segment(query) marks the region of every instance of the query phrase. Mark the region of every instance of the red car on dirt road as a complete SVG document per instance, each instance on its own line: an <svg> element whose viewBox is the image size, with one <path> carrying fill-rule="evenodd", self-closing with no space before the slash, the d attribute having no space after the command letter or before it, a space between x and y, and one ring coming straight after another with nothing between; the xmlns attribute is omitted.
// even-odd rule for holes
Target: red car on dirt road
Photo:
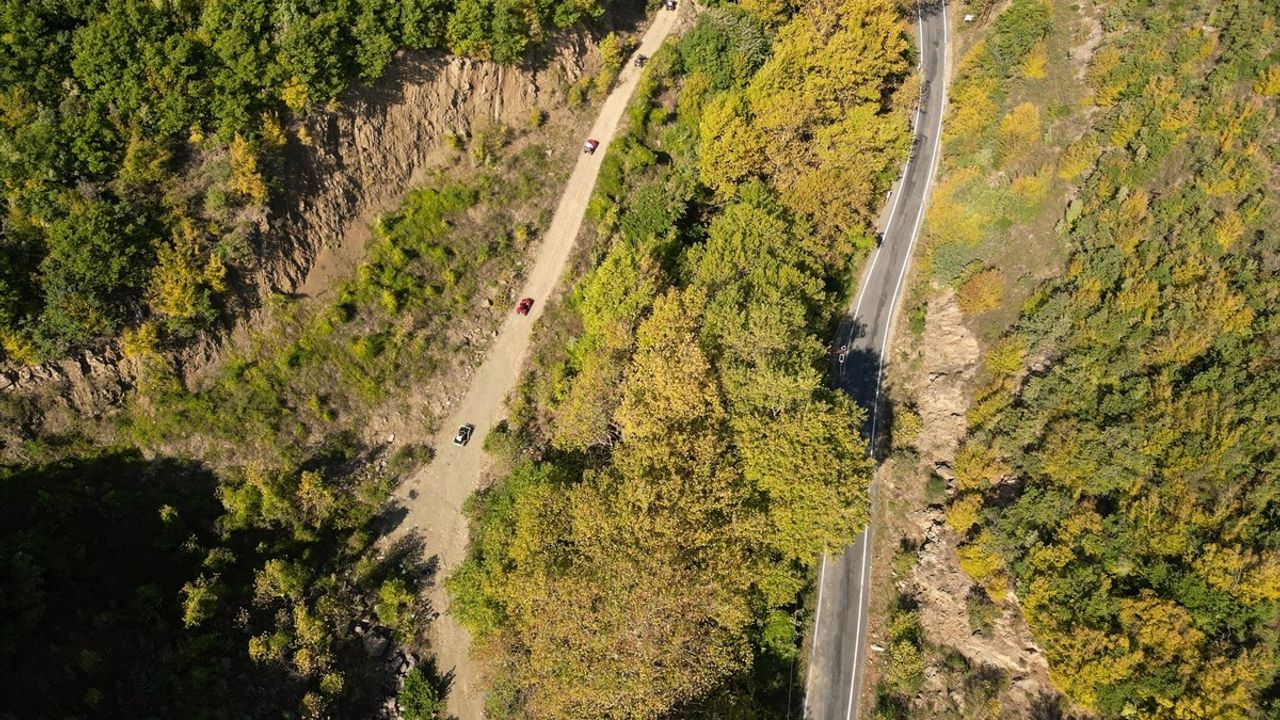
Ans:
<svg viewBox="0 0 1280 720"><path fill-rule="evenodd" d="M515 311L520 315L528 315L534 303L534 299L526 297L520 300Z"/></svg>
<svg viewBox="0 0 1280 720"><path fill-rule="evenodd" d="M594 139L588 139L584 144L583 151L587 154L593 154L599 145L598 141Z"/></svg>

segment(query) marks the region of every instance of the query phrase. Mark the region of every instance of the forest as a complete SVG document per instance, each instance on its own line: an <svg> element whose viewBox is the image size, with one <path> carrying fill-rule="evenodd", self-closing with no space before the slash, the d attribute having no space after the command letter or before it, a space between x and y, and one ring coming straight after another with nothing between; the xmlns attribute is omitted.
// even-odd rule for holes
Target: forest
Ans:
<svg viewBox="0 0 1280 720"><path fill-rule="evenodd" d="M36 363L121 336L151 346L177 343L214 323L223 307L222 298L237 269L252 269L270 198L282 182L275 159L289 138L293 119L332 102L349 84L379 78L398 49L444 51L515 64L557 30L600 15L609 4L603 0L358 0L338 2L279 0L3 0L0 5L0 182L5 209L0 236L0 361Z"/></svg>
<svg viewBox="0 0 1280 720"><path fill-rule="evenodd" d="M808 618L804 603L822 550L843 547L866 522L872 464L859 432L864 411L825 384L826 342L858 261L870 243L869 219L907 151L912 51L898 7L887 0L817 0L796 10L759 3L709 8L679 42L670 42L651 59L627 115L628 131L611 145L589 209L596 236L592 259L553 318L503 432L490 436L489 449L510 463L510 473L473 501L472 555L447 581L453 611L469 629L480 656L490 658L498 678L488 701L492 717L785 717L790 680Z"/></svg>
<svg viewBox="0 0 1280 720"><path fill-rule="evenodd" d="M890 0L756 0L708 4L690 29L650 58L591 198L583 247L562 300L550 302L508 419L485 442L500 477L467 505L473 528L467 562L441 579L412 542L381 546L392 490L432 455L427 446L361 438L371 421L479 350L450 332L489 297L514 291L523 260L562 184L556 150L495 126L380 219L361 265L321 303L274 299L259 327L193 382L165 360L164 350L215 324L237 271L251 264L296 120L383 74L397 49L436 50L518 64L556 31L601 15L609 2L534 0L0 0L0 345L4 362L34 363L117 338L143 370L117 412L56 434L37 434L47 410L22 397L0 396L0 420L26 433L0 470L1 711L21 717L373 717L393 695L407 718L438 718L447 684L422 655L425 583L442 581L492 680L490 718L789 718L819 553L844 546L867 522L873 465L861 433L865 410L826 384L827 342L875 237L872 222L909 149L916 60L904 4ZM950 484L931 476L931 495L959 543L958 565L979 587L966 601L974 634L988 630L996 605L1019 608L1073 710L1101 718L1253 720L1280 716L1280 314L1280 207L1280 22L1278 1L974 0L963 7L992 22L958 62L944 134L945 173L934 193L913 292L946 288L987 345ZM907 597L883 618L886 651L875 718L903 720L922 684L930 641ZM1007 678L953 654L973 718L992 707ZM1084 5L1100 19L1065 51L1054 25ZM1061 252L1062 269L1044 280L1014 271L1017 256ZM891 445L899 457L919 416L900 408ZM924 330L924 304L909 292L903 318L913 336ZM1067 74L1084 92L1077 98L1052 85ZM474 332L490 333L502 308L490 309Z"/></svg>
<svg viewBox="0 0 1280 720"><path fill-rule="evenodd" d="M305 717L374 717L388 698L428 719L440 708L445 686L430 664L423 635L431 613L420 592L437 577L414 540L385 542L395 486L432 456L432 449L409 440L368 439L369 420L381 414L410 412L422 424L421 408L403 408L405 397L466 358L468 347L444 331L467 320L480 295L511 279L563 179L555 169L574 154L527 141L519 153L488 138L456 151L450 167L408 192L400 208L379 218L362 263L326 302L277 301L245 344L229 346L202 383L185 384L178 368L155 350L141 354L142 377L114 415L45 431L40 398L0 395L1 421L24 431L25 441L2 448L14 463L0 468L0 611L15 619L0 638L0 658L11 668L0 690L0 710L20 716L222 717L224 713ZM397 674L412 656L414 665L397 688Z"/></svg>
<svg viewBox="0 0 1280 720"><path fill-rule="evenodd" d="M573 150L545 147L535 129L481 123L471 138L458 138L442 168L408 191L400 207L376 220L363 262L325 301L311 304L275 297L244 342L230 342L199 383L191 381L163 350L175 327L150 318L121 335L125 353L141 366L138 382L106 416L78 415L49 430L57 398L0 393L6 464L0 470L0 610L11 619L0 634L0 658L7 670L0 692L0 712L20 717L375 717L388 701L397 702L407 717L435 718L446 686L429 661L422 635L431 613L419 593L434 575L414 542L382 543L391 491L432 453L414 442L370 442L365 431L374 413L395 411L407 393L467 357L467 348L445 330L467 319L480 294L509 285L563 183L562 169ZM173 291L165 302L216 300L164 263L185 262L210 278L230 278L233 267L208 260L207 216L176 219L174 245L160 246L138 296L151 303L158 288ZM75 198L90 193L93 219L74 231L99 233L102 243L73 245L86 265L76 272L94 282L103 279L121 218L138 221L117 204L118 178L93 189L85 180L74 182ZM188 147L182 163L257 163L267 124L235 130L228 150ZM136 186L167 203L177 197L176 175L162 185ZM3 261L42 273L43 260L10 255ZM266 190L269 174L255 169L249 189ZM51 142L71 138L52 126L42 130ZM180 171L173 154L154 167ZM14 4L4 12L26 12L40 6ZM145 3L136 12L158 12L159 5ZM72 198L60 189L48 197Z"/></svg>
<svg viewBox="0 0 1280 720"><path fill-rule="evenodd" d="M999 31L969 55L952 96L958 108L948 130L954 183L941 192L951 221L932 257L932 270L960 286L962 308L966 286L986 272L965 235L980 237L1004 216L1023 223L1060 187L1065 207L1053 231L1069 250L1062 274L1028 292L1012 328L990 345L970 419L971 434L958 453L946 524L963 535L959 565L997 602L1012 589L1036 638L1045 648L1053 681L1078 708L1104 718L1261 718L1280 713L1277 637L1280 602L1280 482L1275 437L1280 417L1279 279L1280 235L1275 189L1280 153L1276 103L1280 90L1280 4L1263 0L1232 0L1221 4L1101 2L1101 40L1081 75L1086 89L1082 131L1062 137L1070 106L1011 105L1008 77L1044 78L1044 46L999 43ZM1034 27L1035 12L1019 16L1015 0L1004 28ZM1007 242L1031 242L1015 233Z"/></svg>

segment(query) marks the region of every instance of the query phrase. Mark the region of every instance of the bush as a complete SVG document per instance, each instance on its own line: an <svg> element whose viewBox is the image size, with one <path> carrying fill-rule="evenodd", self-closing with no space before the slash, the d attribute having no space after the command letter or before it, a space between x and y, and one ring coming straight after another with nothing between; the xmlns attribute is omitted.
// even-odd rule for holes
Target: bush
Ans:
<svg viewBox="0 0 1280 720"><path fill-rule="evenodd" d="M393 578L383 583L379 589L374 609L377 616L382 623L394 629L400 629L405 621L405 611L412 607L415 597L404 580L400 578Z"/></svg>
<svg viewBox="0 0 1280 720"><path fill-rule="evenodd" d="M771 45L759 21L733 4L709 9L700 16L694 26L680 42L679 49L685 68L690 74L699 71L706 73L713 92L743 85L768 56Z"/></svg>
<svg viewBox="0 0 1280 720"><path fill-rule="evenodd" d="M969 624L973 632L989 637L992 633L995 619L1000 615L1000 609L981 587L974 585L966 596L966 606Z"/></svg>
<svg viewBox="0 0 1280 720"><path fill-rule="evenodd" d="M501 122L494 120L483 120L473 127L470 152L473 162L477 165L489 165L497 159L501 151L510 140L510 128Z"/></svg>
<svg viewBox="0 0 1280 720"><path fill-rule="evenodd" d="M922 427L922 420L919 414L912 408L908 406L904 406L894 413L891 433L892 437L892 445L894 449L904 449L913 445Z"/></svg>
<svg viewBox="0 0 1280 720"><path fill-rule="evenodd" d="M963 313L968 316L973 316L995 308L999 306L1004 296L1005 281L1003 273L997 269L988 269L976 273L963 283L957 292L958 303Z"/></svg>
<svg viewBox="0 0 1280 720"><path fill-rule="evenodd" d="M933 249L931 256L931 266L935 280L945 284L953 284L962 279L978 261L979 255L977 249L971 244L959 242L944 242Z"/></svg>
<svg viewBox="0 0 1280 720"><path fill-rule="evenodd" d="M436 720L442 717L445 705L441 694L417 667L406 675L397 699L403 718L407 720Z"/></svg>
<svg viewBox="0 0 1280 720"><path fill-rule="evenodd" d="M1011 4L997 19L988 46L999 71L1006 76L1012 75L1020 65L1025 57L1044 36L1049 29L1051 22L1048 6L1041 0L1014 0Z"/></svg>
<svg viewBox="0 0 1280 720"><path fill-rule="evenodd" d="M965 493L954 499L946 511L946 524L962 536L981 520L982 496L978 493Z"/></svg>

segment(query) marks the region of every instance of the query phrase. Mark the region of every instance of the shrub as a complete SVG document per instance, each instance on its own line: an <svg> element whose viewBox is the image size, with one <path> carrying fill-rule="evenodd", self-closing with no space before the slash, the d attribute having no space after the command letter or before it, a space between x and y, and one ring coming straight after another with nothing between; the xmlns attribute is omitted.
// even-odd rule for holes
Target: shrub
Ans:
<svg viewBox="0 0 1280 720"><path fill-rule="evenodd" d="M701 15L693 27L682 40L679 46L680 54L689 73L700 71L706 73L713 91L743 85L768 56L770 44L761 24L748 13L732 4L710 9Z"/></svg>
<svg viewBox="0 0 1280 720"><path fill-rule="evenodd" d="M997 68L1006 76L1011 75L1025 57L1045 35L1051 24L1048 6L1041 0L1014 0L1008 8L998 16L988 46Z"/></svg>
<svg viewBox="0 0 1280 720"><path fill-rule="evenodd" d="M1026 352L1025 340L1019 335L1015 333L1007 336L998 341L988 350L984 358L984 366L988 373L997 379L1009 377L1021 370Z"/></svg>
<svg viewBox="0 0 1280 720"><path fill-rule="evenodd" d="M974 585L966 596L966 608L970 627L972 631L985 636L991 635L995 619L1000 615L1000 610L983 589Z"/></svg>
<svg viewBox="0 0 1280 720"><path fill-rule="evenodd" d="M444 702L441 694L423 674L420 669L415 668L407 674L397 698L404 720L436 720L441 717L444 711Z"/></svg>
<svg viewBox="0 0 1280 720"><path fill-rule="evenodd" d="M1007 589L1007 579L1003 570L1003 563L1000 557L988 550L991 540L989 532L984 530L974 541L959 548L958 553L960 568L994 598L1004 597Z"/></svg>
<svg viewBox="0 0 1280 720"><path fill-rule="evenodd" d="M946 510L946 524L959 534L964 535L981 520L982 498L981 493L965 493L953 500Z"/></svg>
<svg viewBox="0 0 1280 720"><path fill-rule="evenodd" d="M382 584L378 591L377 598L374 609L380 622L394 629L400 629L405 619L404 612L413 605L415 597L403 579L393 578Z"/></svg>
<svg viewBox="0 0 1280 720"><path fill-rule="evenodd" d="M470 152L473 162L477 165L488 165L497 159L500 152L510 140L510 128L503 123L492 119L479 122L473 127Z"/></svg>
<svg viewBox="0 0 1280 720"><path fill-rule="evenodd" d="M922 421L920 415L911 407L903 406L893 415L892 436L892 444L894 449L904 449L913 445L922 428Z"/></svg>
<svg viewBox="0 0 1280 720"><path fill-rule="evenodd" d="M977 440L971 440L960 449L954 461L954 469L957 486L961 491L986 489L1002 478L1009 470L1008 465L988 446Z"/></svg>
<svg viewBox="0 0 1280 720"><path fill-rule="evenodd" d="M960 308L965 315L973 316L998 307L1003 299L1005 285L1004 274L999 270L994 268L980 271L976 273L963 283L957 292L957 297Z"/></svg>

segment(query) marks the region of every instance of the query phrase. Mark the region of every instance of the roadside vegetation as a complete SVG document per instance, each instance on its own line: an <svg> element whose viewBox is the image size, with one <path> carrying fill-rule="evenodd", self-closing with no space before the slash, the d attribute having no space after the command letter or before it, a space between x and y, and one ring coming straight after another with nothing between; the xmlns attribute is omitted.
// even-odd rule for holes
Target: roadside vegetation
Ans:
<svg viewBox="0 0 1280 720"><path fill-rule="evenodd" d="M978 584L968 605L973 632L989 632L993 609L1020 608L1067 703L1047 702L1036 711L1055 718L1075 710L1106 718L1268 718L1278 711L1276 611L1280 604L1280 546L1272 429L1276 424L1276 251L1277 97L1280 93L1280 44L1276 3L1244 0L1213 4L1101 2L1087 4L1013 0L968 47L958 65L944 137L946 166L934 193L910 316L918 333L930 295L951 291L985 350L968 414L969 434L951 464L945 523L958 540L959 566ZM886 667L878 713L885 718L940 717L916 685L895 684ZM947 648L920 642L934 667L948 667ZM955 717L979 717L981 704L957 708Z"/></svg>
<svg viewBox="0 0 1280 720"><path fill-rule="evenodd" d="M163 707L184 718L284 713L297 717L373 717L394 697L408 717L435 717L447 687L424 656L429 613L420 592L435 573L411 537L393 546L381 544L388 498L405 475L430 457L430 450L413 442L427 435L449 393L444 380L464 373L511 300L526 253L546 223L573 148L550 152L538 139L564 133L556 126L520 133L496 125L458 149L447 168L407 194L400 208L378 219L363 262L325 301L273 300L258 332L228 348L204 375L185 378L155 346L139 341L124 344L144 368L122 411L98 423L86 418L60 434L34 433L5 451L19 463L1 469L0 610L13 619L0 640L0 656L12 670L3 682L4 710L22 716L143 716ZM5 397L4 417L18 428L39 429L42 411L38 403ZM373 417L402 416L404 429L397 443L369 431Z"/></svg>
<svg viewBox="0 0 1280 720"><path fill-rule="evenodd" d="M72 458L1 470L0 607L7 619L0 641L0 657L10 669L3 681L4 710L17 716L137 716L159 713L193 718L286 711L305 717L323 717L339 712L368 716L377 708L379 687L396 676L366 649L359 631L401 641L419 636L427 617L414 591L423 576L419 554L406 546L381 555L372 550L374 520L394 482L414 458L402 453L378 471L385 449L362 450L337 440L314 450L297 466L229 468L218 472L190 460L146 460L135 450L105 451L85 447Z"/></svg>
<svg viewBox="0 0 1280 720"><path fill-rule="evenodd" d="M474 522L470 558L448 579L452 607L498 675L489 708L493 717L784 717L806 618L804 602L821 550L844 546L866 522L871 462L859 432L864 412L824 383L827 337L871 233L869 220L907 149L911 49L898 8L882 0L820 0L792 13L788 6L722 5L706 10L682 41L668 44L650 60L628 115L628 131L612 143L588 212L595 226L594 250L564 303L549 310L547 330L504 429L490 436L489 445L512 469L470 504Z"/></svg>
<svg viewBox="0 0 1280 720"><path fill-rule="evenodd" d="M195 380L190 389L160 355L140 348L146 368L122 428L130 441L153 447L202 447L202 456L212 459L226 453L270 462L289 461L318 438L341 432L366 435L364 424L379 409L414 418L424 418L424 408L411 406L412 390L480 351L489 332L495 303L505 307L519 277L521 261L545 219L538 209L554 201L555 180L545 146L529 143L516 155L499 144L488 143L482 154L501 163L469 169L464 160L408 193L399 209L379 219L361 265L321 306L278 297L267 322L241 347L231 347L208 377Z"/></svg>
<svg viewBox="0 0 1280 720"><path fill-rule="evenodd" d="M371 81L382 75L397 49L436 49L513 64L555 31L601 14L608 3L589 0L555 3L526 0L363 0L345 3L214 0L198 3L160 3L138 0L68 2L5 0L0 6L5 49L0 50L0 184L5 210L0 230L0 360L22 363L40 362L130 332L171 344L208 327L217 318L229 272L252 269L258 233L266 226L266 204L280 181L273 160L288 140L292 119L334 101L350 83Z"/></svg>

